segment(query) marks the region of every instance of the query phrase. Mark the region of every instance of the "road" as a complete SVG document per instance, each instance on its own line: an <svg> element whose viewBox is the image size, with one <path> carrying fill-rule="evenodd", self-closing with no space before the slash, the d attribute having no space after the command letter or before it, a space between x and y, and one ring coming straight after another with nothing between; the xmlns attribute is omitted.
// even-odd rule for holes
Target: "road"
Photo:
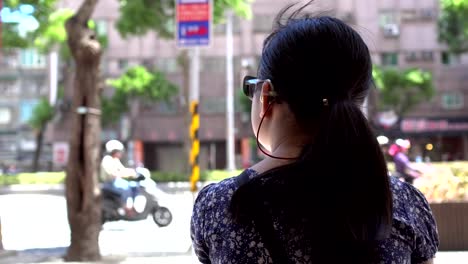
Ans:
<svg viewBox="0 0 468 264"><path fill-rule="evenodd" d="M21 251L25 254L39 254L61 255L70 242L70 232L67 220L66 207L66 202L63 196L42 194L11 194L7 195L0 195L0 209L2 224L4 249ZM106 223L100 235L100 244L101 252L104 256L115 255L121 256L129 254L136 256L158 255L167 254L171 255L186 254L190 251L189 225L193 198L191 193L167 194L161 204L168 207L173 213L173 222L167 227L161 228L155 225L151 217L143 221L129 222L122 221ZM36 250L45 248L49 250Z"/></svg>
<svg viewBox="0 0 468 264"><path fill-rule="evenodd" d="M0 196L0 209L4 243L5 249L20 251L14 256L0 258L0 263L4 264L31 263L41 261L51 261L50 263L62 263L59 259L64 253L70 241L70 233L66 215L66 205L64 197L59 195L35 194L9 194ZM118 258L115 262L110 261L105 263L158 263L164 264L181 263L199 263L189 256L190 248L189 226L193 197L190 193L167 194L161 204L167 206L173 213L174 219L170 226L163 228L157 227L149 217L146 221L128 222L120 221L105 224L100 235L100 246L102 255L109 258ZM464 252L439 252L435 264L468 264L468 251ZM126 255L133 256L127 262L118 259L125 259Z"/></svg>

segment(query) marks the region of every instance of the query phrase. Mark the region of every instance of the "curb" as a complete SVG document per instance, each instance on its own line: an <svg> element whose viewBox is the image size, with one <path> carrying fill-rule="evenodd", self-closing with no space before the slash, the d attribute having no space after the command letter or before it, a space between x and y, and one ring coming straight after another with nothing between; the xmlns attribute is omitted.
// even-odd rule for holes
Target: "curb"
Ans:
<svg viewBox="0 0 468 264"><path fill-rule="evenodd" d="M0 259L9 257L17 255L17 251L9 250L0 250Z"/></svg>

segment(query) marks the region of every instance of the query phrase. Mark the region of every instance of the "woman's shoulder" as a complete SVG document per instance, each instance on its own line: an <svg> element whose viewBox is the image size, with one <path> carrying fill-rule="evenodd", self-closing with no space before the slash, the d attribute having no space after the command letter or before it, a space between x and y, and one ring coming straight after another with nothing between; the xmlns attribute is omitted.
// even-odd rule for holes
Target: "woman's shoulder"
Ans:
<svg viewBox="0 0 468 264"><path fill-rule="evenodd" d="M398 179L394 177L390 177L391 189L393 197L393 218L402 221L413 226L421 224L421 221L426 221L433 222L435 228L435 222L433 218L431 209L429 204L425 197L417 188L410 184L403 182Z"/></svg>
<svg viewBox="0 0 468 264"><path fill-rule="evenodd" d="M427 260L433 257L437 251L439 244L437 226L429 204L424 195L415 187L394 177L390 177L391 188L393 196L393 224L392 233L400 238L405 238L412 246L412 260L417 263L422 260Z"/></svg>
<svg viewBox="0 0 468 264"><path fill-rule="evenodd" d="M418 209L428 209L430 212L430 207L428 202L425 197L417 188L412 185L405 182L401 181L395 177L390 177L390 185L393 197L394 210L397 214L397 216L402 216L398 214L403 212L403 216L408 216L407 212L404 212L406 210L410 210L412 211Z"/></svg>
<svg viewBox="0 0 468 264"><path fill-rule="evenodd" d="M213 183L206 186L200 190L197 197L195 205L202 204L205 210L214 208L212 207L221 203L225 203L229 202L234 192L239 186L243 179L252 177L256 175L255 171L248 169L244 171L239 175L231 177L223 180L217 183Z"/></svg>
<svg viewBox="0 0 468 264"><path fill-rule="evenodd" d="M254 170L250 169L246 169L240 174L239 175L228 178L216 183L213 183L209 184L203 188L202 189L199 193L199 195L207 195L211 193L215 193L224 192L227 190L235 190L244 179L250 179L258 174Z"/></svg>

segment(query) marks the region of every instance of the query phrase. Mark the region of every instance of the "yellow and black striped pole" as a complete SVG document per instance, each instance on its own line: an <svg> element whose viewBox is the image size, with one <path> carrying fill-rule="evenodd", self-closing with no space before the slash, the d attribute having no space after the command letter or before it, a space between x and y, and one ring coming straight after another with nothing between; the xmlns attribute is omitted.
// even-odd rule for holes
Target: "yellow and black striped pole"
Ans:
<svg viewBox="0 0 468 264"><path fill-rule="evenodd" d="M191 167L191 173L190 177L191 191L194 192L197 190L197 182L199 181L200 177L199 159L200 143L198 138L199 134L200 119L198 111L198 101L192 101L190 105L191 121L190 130L191 148L190 155L189 159Z"/></svg>

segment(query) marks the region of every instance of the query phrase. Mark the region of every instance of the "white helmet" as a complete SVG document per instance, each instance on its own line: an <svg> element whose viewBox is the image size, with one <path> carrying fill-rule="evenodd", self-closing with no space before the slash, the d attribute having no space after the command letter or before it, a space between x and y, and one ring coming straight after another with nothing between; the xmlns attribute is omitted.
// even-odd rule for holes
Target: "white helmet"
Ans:
<svg viewBox="0 0 468 264"><path fill-rule="evenodd" d="M395 143L397 143L395 144L403 148L408 149L412 146L411 145L410 141L406 139L407 140L402 139L398 138L400 139L397 139Z"/></svg>
<svg viewBox="0 0 468 264"><path fill-rule="evenodd" d="M122 151L124 150L124 146L120 141L116 140L109 140L105 145L106 151L110 153L114 151Z"/></svg>

